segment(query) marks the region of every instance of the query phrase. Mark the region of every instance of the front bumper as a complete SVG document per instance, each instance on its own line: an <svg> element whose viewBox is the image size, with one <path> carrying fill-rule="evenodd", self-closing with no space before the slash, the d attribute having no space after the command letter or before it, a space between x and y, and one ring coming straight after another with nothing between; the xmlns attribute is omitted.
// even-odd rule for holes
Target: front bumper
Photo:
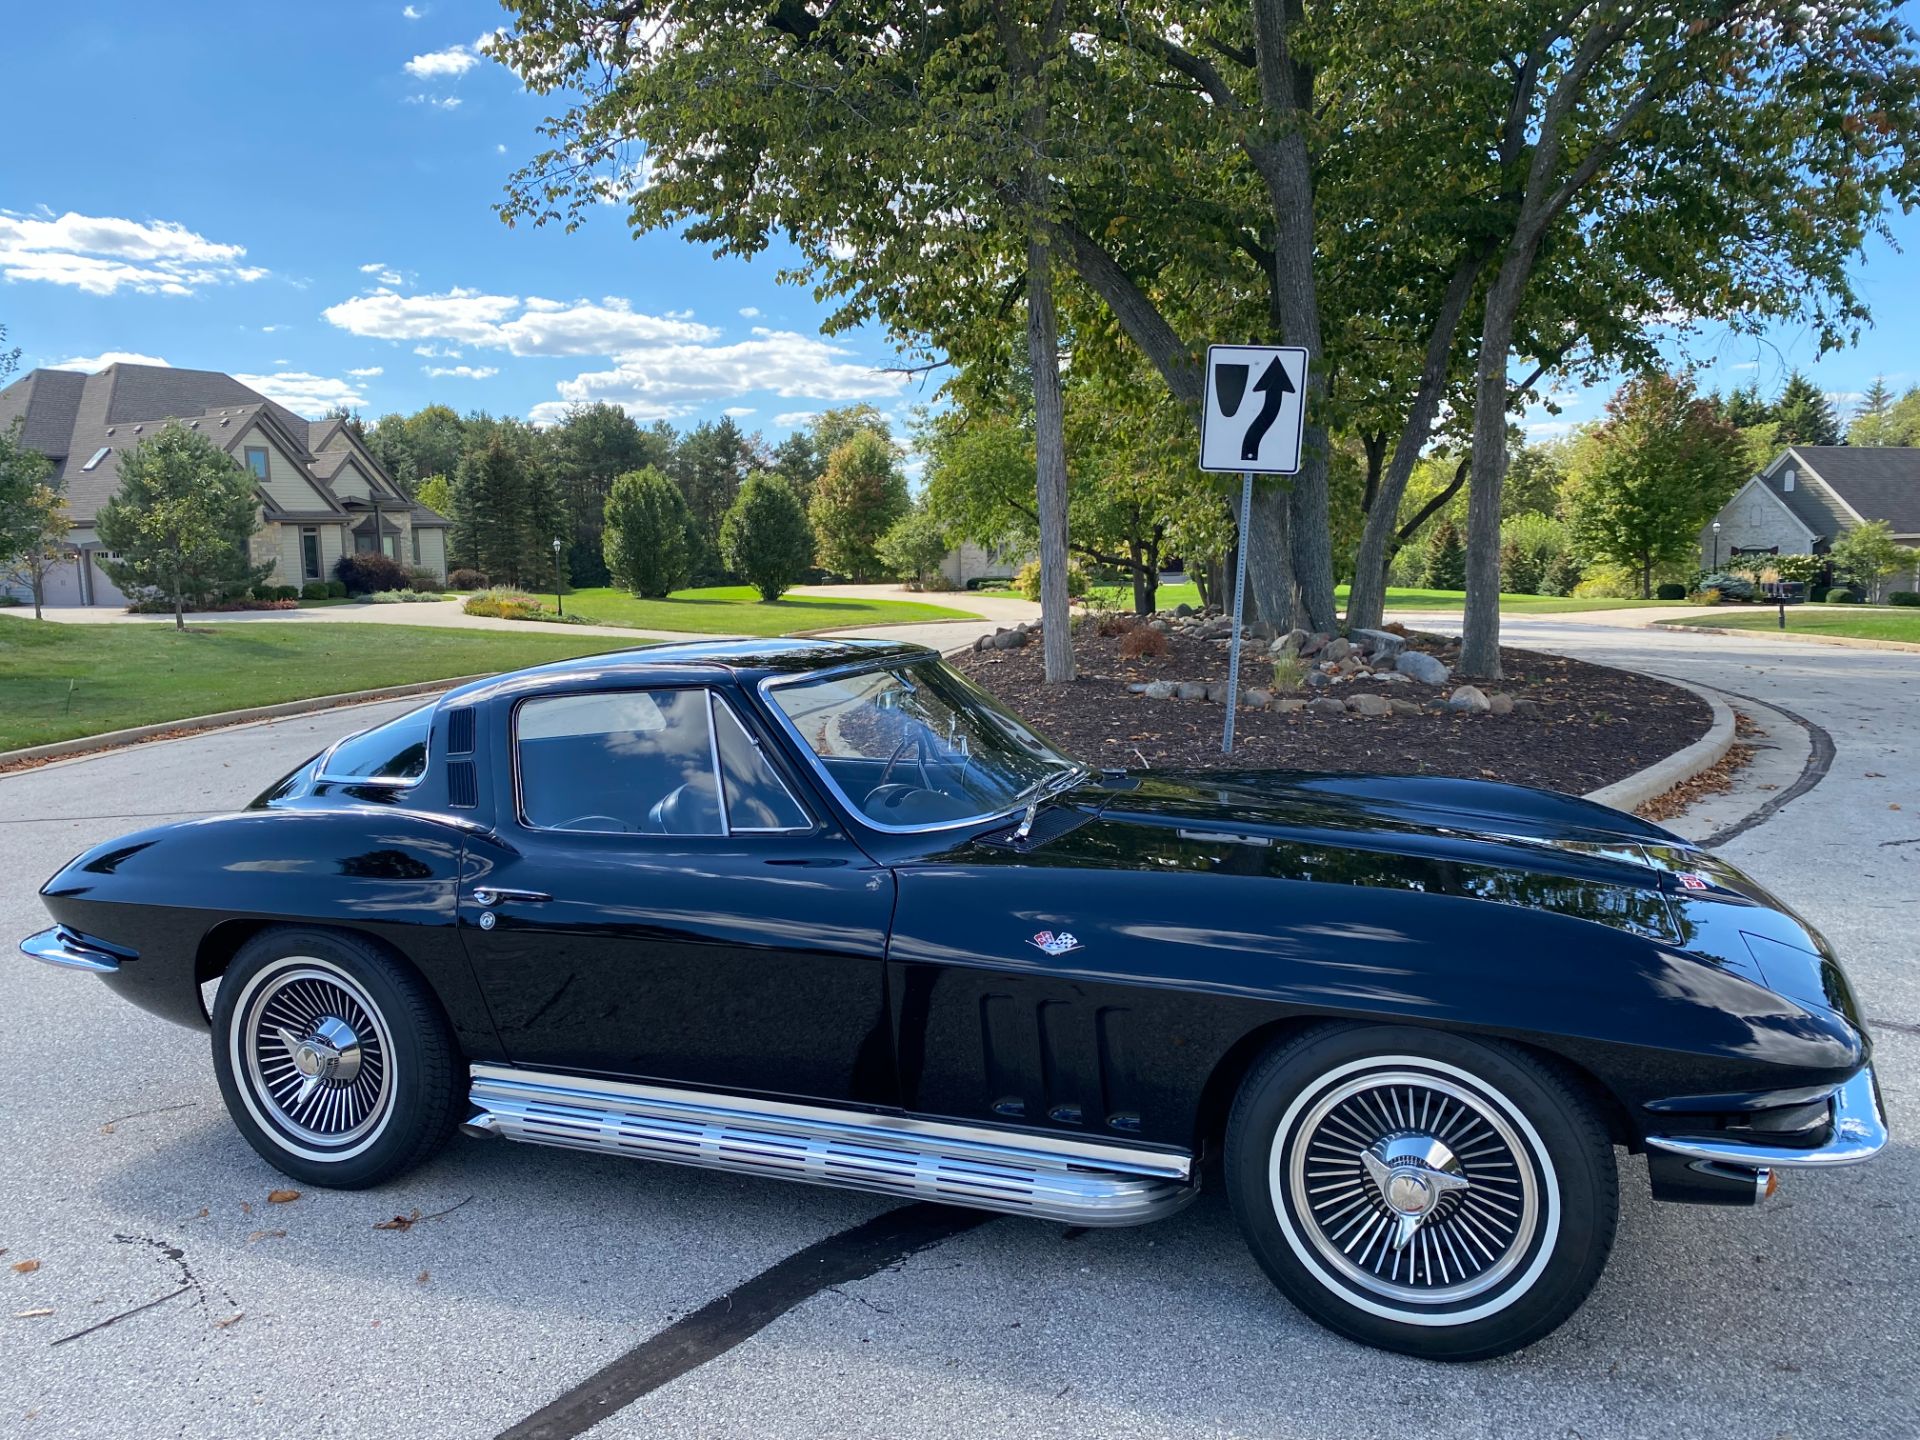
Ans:
<svg viewBox="0 0 1920 1440"><path fill-rule="evenodd" d="M123 960L133 958L131 953L61 925L55 925L27 937L18 944L21 952L43 963L102 974L113 974Z"/></svg>
<svg viewBox="0 0 1920 1440"><path fill-rule="evenodd" d="M1814 1148L1797 1148L1759 1143L1742 1138L1648 1135L1645 1146L1694 1162L1748 1169L1800 1168L1821 1169L1860 1163L1874 1158L1889 1140L1882 1104L1872 1066L1865 1067L1835 1090L1832 1099L1832 1126L1828 1141Z"/></svg>

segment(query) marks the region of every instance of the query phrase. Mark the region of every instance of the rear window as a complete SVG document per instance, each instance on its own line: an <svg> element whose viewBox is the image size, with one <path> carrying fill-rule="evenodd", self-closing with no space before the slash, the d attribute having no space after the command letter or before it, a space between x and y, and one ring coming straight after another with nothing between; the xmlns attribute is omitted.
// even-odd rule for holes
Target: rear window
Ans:
<svg viewBox="0 0 1920 1440"><path fill-rule="evenodd" d="M349 781L363 783L412 784L424 774L434 705L430 703L396 719L339 742L322 760L317 778L324 781Z"/></svg>

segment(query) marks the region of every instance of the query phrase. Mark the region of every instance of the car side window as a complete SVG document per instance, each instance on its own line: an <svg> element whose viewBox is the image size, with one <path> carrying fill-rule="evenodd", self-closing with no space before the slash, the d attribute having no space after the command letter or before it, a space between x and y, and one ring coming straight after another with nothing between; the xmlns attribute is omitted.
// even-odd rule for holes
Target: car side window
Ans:
<svg viewBox="0 0 1920 1440"><path fill-rule="evenodd" d="M719 836L727 833L716 774L716 757L707 691L698 689L660 690L537 697L523 702L517 711L516 736L521 812L527 824L542 828L604 833Z"/></svg>
<svg viewBox="0 0 1920 1440"><path fill-rule="evenodd" d="M728 828L734 832L806 830L813 826L809 816L791 794L779 774L727 703L714 697L713 714Z"/></svg>

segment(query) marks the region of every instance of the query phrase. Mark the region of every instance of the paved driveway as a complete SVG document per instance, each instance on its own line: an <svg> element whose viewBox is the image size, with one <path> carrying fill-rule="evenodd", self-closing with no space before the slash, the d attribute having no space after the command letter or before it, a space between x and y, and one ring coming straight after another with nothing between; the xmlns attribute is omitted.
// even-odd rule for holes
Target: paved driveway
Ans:
<svg viewBox="0 0 1920 1440"><path fill-rule="evenodd" d="M6 961L0 1048L0 1434L30 1436L496 1436L678 1321L689 1342L668 1359L680 1375L600 1422L594 1436L1513 1436L1903 1437L1918 1434L1915 1263L1920 1257L1920 988L1912 959L1920 905L1920 659L1542 619L1512 624L1510 638L1598 659L1630 659L1787 706L1831 733L1837 755L1826 781L1726 849L1833 937L1874 1016L1896 1143L1876 1165L1789 1182L1757 1212L1651 1206L1640 1162L1628 1162L1620 1244L1591 1302L1561 1333L1523 1354L1483 1366L1445 1369L1361 1349L1326 1335L1291 1310L1247 1257L1217 1194L1151 1228L1077 1234L1052 1225L995 1218L860 1280L821 1289L728 1351L730 1304L703 1308L798 1251L887 1210L886 1201L764 1181L514 1146L456 1141L427 1169L371 1194L310 1192L288 1205L266 1203L279 1180L239 1139L222 1114L202 1036L146 1018L82 976ZM331 736L390 708L298 718L0 778L0 937L38 927L35 883L80 847L152 819L236 805ZM162 1295L160 1305L67 1344L49 1343ZM739 1296L765 1298L795 1278L790 1266ZM374 1223L414 1212L451 1212L399 1231Z"/></svg>

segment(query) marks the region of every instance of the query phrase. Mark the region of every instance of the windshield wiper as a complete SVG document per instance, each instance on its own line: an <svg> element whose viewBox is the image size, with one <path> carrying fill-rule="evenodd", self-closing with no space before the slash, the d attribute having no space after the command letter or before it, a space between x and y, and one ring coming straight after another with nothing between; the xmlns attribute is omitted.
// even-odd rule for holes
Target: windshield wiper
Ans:
<svg viewBox="0 0 1920 1440"><path fill-rule="evenodd" d="M1064 769L1036 782L1025 794L1026 804L1022 820L1013 833L1013 840L1024 842L1028 839L1040 808L1045 802L1077 784L1088 772L1080 765L1069 765Z"/></svg>

